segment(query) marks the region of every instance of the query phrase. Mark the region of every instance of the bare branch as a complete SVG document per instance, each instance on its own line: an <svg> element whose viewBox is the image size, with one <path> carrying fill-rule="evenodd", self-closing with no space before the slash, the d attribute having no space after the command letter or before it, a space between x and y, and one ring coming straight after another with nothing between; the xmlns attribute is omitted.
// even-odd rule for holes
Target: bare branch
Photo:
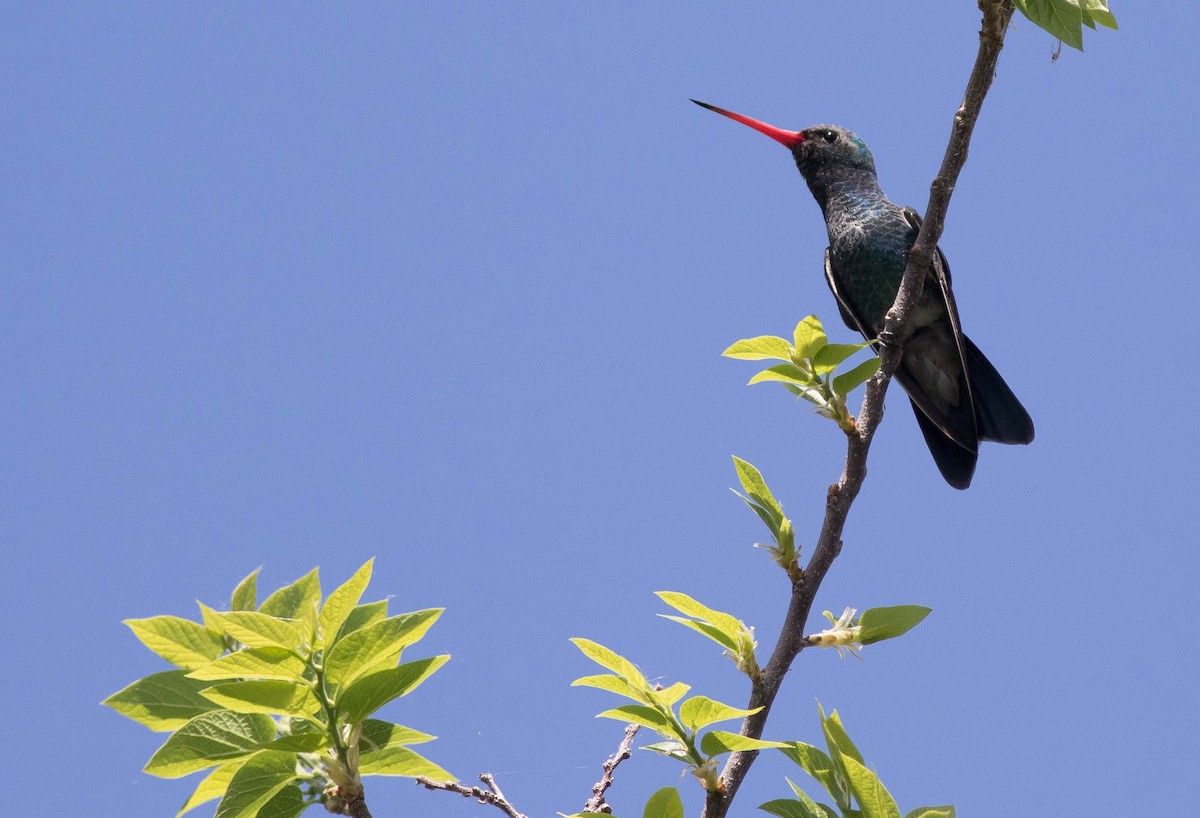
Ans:
<svg viewBox="0 0 1200 818"><path fill-rule="evenodd" d="M1011 0L978 0L983 17L979 49L961 106L955 114L952 132L939 173L932 184L929 203L917 240L911 249L901 286L880 334L882 344L880 373L868 382L855 433L848 434L847 455L841 478L828 489L823 526L807 568L792 582L792 596L775 649L759 678L754 682L747 709L763 708L743 721L741 734L760 739L771 707L784 678L797 654L805 647L803 630L820 583L842 547L842 534L847 516L866 476L866 462L870 444L882 418L884 398L891 376L899 362L913 307L919 300L927 271L931 268L952 192L967 156L970 138L985 97L994 76L998 58L1014 8ZM703 818L724 818L737 791L757 755L757 751L733 752L722 773L720 790L708 792Z"/></svg>
<svg viewBox="0 0 1200 818"><path fill-rule="evenodd" d="M592 788L593 795L584 806L583 813L611 813L612 811L605 799L605 793L612 786L614 772L621 762L631 757L632 742L640 726L636 724L628 724L625 729L625 736L618 748L617 752L604 763L602 777Z"/></svg>
<svg viewBox="0 0 1200 818"><path fill-rule="evenodd" d="M491 773L485 773L478 776L487 789L476 786L468 787L451 781L443 782L437 782L425 776L419 776L414 779L416 783L430 790L438 790L456 793L468 798L474 798L481 803L493 805L499 808L510 818L527 818L509 803L496 783Z"/></svg>

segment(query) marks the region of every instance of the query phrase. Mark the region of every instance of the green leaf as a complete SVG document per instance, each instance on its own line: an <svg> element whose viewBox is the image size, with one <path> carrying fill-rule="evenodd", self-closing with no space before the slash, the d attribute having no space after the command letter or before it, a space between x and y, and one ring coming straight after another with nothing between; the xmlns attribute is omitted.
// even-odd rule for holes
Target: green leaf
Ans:
<svg viewBox="0 0 1200 818"><path fill-rule="evenodd" d="M217 710L216 706L201 694L207 683L189 678L185 670L173 670L153 674L136 681L105 699L102 704L156 732L175 730L202 713Z"/></svg>
<svg viewBox="0 0 1200 818"><path fill-rule="evenodd" d="M360 752L376 752L391 747L423 743L433 740L435 736L425 733L397 724L375 719L366 719L363 723L360 740Z"/></svg>
<svg viewBox="0 0 1200 818"><path fill-rule="evenodd" d="M744 360L777 359L790 362L794 351L785 339L773 336L760 336L754 338L739 340L725 350L722 355L727 357Z"/></svg>
<svg viewBox="0 0 1200 818"><path fill-rule="evenodd" d="M780 382L798 384L806 387L816 384L814 378L790 362L773 366L756 374L746 384L751 385L763 382Z"/></svg>
<svg viewBox="0 0 1200 818"><path fill-rule="evenodd" d="M300 788L294 784L288 784L280 790L264 805L257 811L256 818L295 818L312 804L306 801Z"/></svg>
<svg viewBox="0 0 1200 818"><path fill-rule="evenodd" d="M332 644L343 624L357 605L371 578L374 558L371 558L359 568L351 578L332 592L326 600L319 615L318 646L324 646Z"/></svg>
<svg viewBox="0 0 1200 818"><path fill-rule="evenodd" d="M356 606L348 616L340 631L339 639L362 628L372 625L387 618L388 601L385 599L374 602Z"/></svg>
<svg viewBox="0 0 1200 818"><path fill-rule="evenodd" d="M1117 21L1108 8L1106 0L1082 0L1081 9L1085 20L1093 29L1097 23L1114 30L1118 29Z"/></svg>
<svg viewBox="0 0 1200 818"><path fill-rule="evenodd" d="M861 628L859 641L864 645L900 636L922 621L932 610L927 607L916 605L901 605L869 609L863 612L859 621Z"/></svg>
<svg viewBox="0 0 1200 818"><path fill-rule="evenodd" d="M739 709L722 703L703 696L698 695L687 700L680 706L679 717L682 723L694 732L711 724L721 721L746 717L760 711L761 707L748 710Z"/></svg>
<svg viewBox="0 0 1200 818"><path fill-rule="evenodd" d="M303 717L320 713L321 705L308 686L281 680L255 680L251 681L239 681L214 685L204 690L203 695L216 704L226 709L242 713L262 713Z"/></svg>
<svg viewBox="0 0 1200 818"><path fill-rule="evenodd" d="M227 793L218 806L213 818L252 818L282 790L297 778L295 754L279 751L262 751L250 758L238 769L230 783Z"/></svg>
<svg viewBox="0 0 1200 818"><path fill-rule="evenodd" d="M259 609L262 613L272 616L289 619L298 619L306 622L311 630L316 625L318 608L321 598L321 592L317 568L313 570L291 584L279 589L268 596Z"/></svg>
<svg viewBox="0 0 1200 818"><path fill-rule="evenodd" d="M661 742L644 745L639 749L647 750L690 764L692 760L686 746L678 740L669 740Z"/></svg>
<svg viewBox="0 0 1200 818"><path fill-rule="evenodd" d="M260 566L239 582L232 593L229 610L240 611L256 610L257 600L256 580L261 568Z"/></svg>
<svg viewBox="0 0 1200 818"><path fill-rule="evenodd" d="M194 679L217 681L229 679L251 678L274 679L303 682L307 664L292 652L278 647L262 647L237 651L222 657L205 666L190 672L188 676Z"/></svg>
<svg viewBox="0 0 1200 818"><path fill-rule="evenodd" d="M143 619L128 619L124 621L138 639L150 650L178 667L190 670L208 663L224 652L224 642L200 623L174 616L159 616Z"/></svg>
<svg viewBox="0 0 1200 818"><path fill-rule="evenodd" d="M332 741L325 730L319 732L300 732L290 735L281 736L263 746L263 750L280 750L295 753L312 753L332 747ZM313 722L303 722L308 725Z"/></svg>
<svg viewBox="0 0 1200 818"><path fill-rule="evenodd" d="M628 681L634 688L649 691L651 687L642 674L630 661L601 645L585 638L573 638L569 640L588 658Z"/></svg>
<svg viewBox="0 0 1200 818"><path fill-rule="evenodd" d="M675 787L665 787L653 793L647 802L643 814L643 818L684 818L684 811L680 795Z"/></svg>
<svg viewBox="0 0 1200 818"><path fill-rule="evenodd" d="M797 785L789 778L786 779L797 800L803 804L815 818L838 818L837 812L830 807L824 804L816 802L811 798Z"/></svg>
<svg viewBox="0 0 1200 818"><path fill-rule="evenodd" d="M405 648L419 641L439 618L444 609L429 609L397 615L342 636L329 650L325 663L325 674L328 681L343 687L366 675L394 665Z"/></svg>
<svg viewBox="0 0 1200 818"><path fill-rule="evenodd" d="M905 818L956 818L956 811L954 805L943 805L941 806L919 807L906 814Z"/></svg>
<svg viewBox="0 0 1200 818"><path fill-rule="evenodd" d="M360 773L367 774L414 777L424 775L436 782L457 781L457 777L409 748L402 746L393 746L379 750L362 753L360 763Z"/></svg>
<svg viewBox="0 0 1200 818"><path fill-rule="evenodd" d="M734 464L738 475L739 481L745 492L759 504L770 511L778 520L784 517L782 508L767 485L760 471L750 463L733 455ZM777 530L777 522L772 528Z"/></svg>
<svg viewBox="0 0 1200 818"><path fill-rule="evenodd" d="M827 344L818 351L813 359L813 369L819 375L823 375L832 371L841 363L852 355L870 345L869 341L858 344Z"/></svg>
<svg viewBox="0 0 1200 818"><path fill-rule="evenodd" d="M690 690L690 686L681 682L676 682L670 686L659 690L652 690L649 695L654 701L661 705L668 710Z"/></svg>
<svg viewBox="0 0 1200 818"><path fill-rule="evenodd" d="M867 381L877 373L882 361L877 357L872 357L848 371L834 378L832 386L835 392L841 395L847 395L856 388Z"/></svg>
<svg viewBox="0 0 1200 818"><path fill-rule="evenodd" d="M1082 51L1082 23L1083 15L1080 6L1070 0L1014 0L1016 7L1034 23L1065 43Z"/></svg>
<svg viewBox="0 0 1200 818"><path fill-rule="evenodd" d="M234 774L241 765L242 761L240 760L214 768L197 786L176 815L176 818L202 804L223 796Z"/></svg>
<svg viewBox="0 0 1200 818"><path fill-rule="evenodd" d="M810 315L800 321L793 332L795 350L795 354L798 359L812 359L818 350L827 344L827 338L820 320L814 315Z"/></svg>
<svg viewBox="0 0 1200 818"><path fill-rule="evenodd" d="M849 756L843 756L842 760L845 764L851 789L859 805L864 818L901 818L897 804L875 773L859 761Z"/></svg>
<svg viewBox="0 0 1200 818"><path fill-rule="evenodd" d="M268 716L257 714L243 714L226 711L214 711L199 715L173 733L151 758L144 768L146 773L163 778L177 778L199 770L220 765L231 760L252 754L276 736L276 723Z"/></svg>
<svg viewBox="0 0 1200 818"><path fill-rule="evenodd" d="M786 743L756 739L725 731L714 730L705 734L701 743L701 750L705 755L710 757L721 753L733 751L749 751L788 747Z"/></svg>
<svg viewBox="0 0 1200 818"><path fill-rule="evenodd" d="M832 711L827 718L819 705L822 726L830 752L831 759L836 763L839 756L853 758L861 764L865 764L865 760L846 732L837 711Z"/></svg>
<svg viewBox="0 0 1200 818"><path fill-rule="evenodd" d="M307 644L311 630L302 620L277 617L254 611L232 611L223 613L213 612L210 617L238 642L251 648L278 647L292 651L296 651Z"/></svg>
<svg viewBox="0 0 1200 818"><path fill-rule="evenodd" d="M737 652L736 642L730 637L714 626L704 622L700 622L688 618L663 614L658 614L663 618L686 626L706 636L731 652Z"/></svg>
<svg viewBox="0 0 1200 818"><path fill-rule="evenodd" d="M797 800L791 799L776 799L760 805L759 809L782 818L819 818L816 814L808 810L804 804Z"/></svg>
<svg viewBox="0 0 1200 818"><path fill-rule="evenodd" d="M628 723L634 723L654 730L665 736L670 735L676 735L676 731L668 718L660 711L654 707L633 704L635 705L625 705L599 713L596 718L608 718Z"/></svg>
<svg viewBox="0 0 1200 818"><path fill-rule="evenodd" d="M829 755L815 746L796 741L781 749L783 753L796 763L807 773L824 787L837 804L845 806L849 805L848 792L835 771L834 765Z"/></svg>
<svg viewBox="0 0 1200 818"><path fill-rule="evenodd" d="M336 705L339 712L348 724L358 723L387 703L412 691L450 659L447 654L402 664L397 667L361 677L338 694Z"/></svg>
<svg viewBox="0 0 1200 818"><path fill-rule="evenodd" d="M722 633L728 637L736 648L740 637L747 630L745 625L735 617L730 614L709 608L687 595L679 592L656 592L656 595L668 605L686 615L708 623L715 627Z"/></svg>
<svg viewBox="0 0 1200 818"><path fill-rule="evenodd" d="M582 677L573 681L570 686L586 686L606 690L636 701L644 701L646 694L633 688L623 678L609 674L601 674Z"/></svg>

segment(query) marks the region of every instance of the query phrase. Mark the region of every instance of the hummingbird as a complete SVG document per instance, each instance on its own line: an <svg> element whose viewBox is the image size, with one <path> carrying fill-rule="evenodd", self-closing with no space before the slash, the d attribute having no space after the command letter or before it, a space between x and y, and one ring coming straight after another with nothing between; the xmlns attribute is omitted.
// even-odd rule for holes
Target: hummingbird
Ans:
<svg viewBox="0 0 1200 818"><path fill-rule="evenodd" d="M829 242L824 259L824 274L846 326L872 341L878 338L903 276L909 252L920 230L921 218L915 210L892 203L879 186L872 154L858 135L835 125L816 125L800 131L790 131L693 99L699 105L757 130L788 148L825 218ZM926 443L942 476L956 490L969 487L975 470L980 440L1026 445L1034 439L1033 420L996 369L962 330L951 286L950 268L939 247L925 277L922 295L912 314L910 334L894 376L908 395Z"/></svg>

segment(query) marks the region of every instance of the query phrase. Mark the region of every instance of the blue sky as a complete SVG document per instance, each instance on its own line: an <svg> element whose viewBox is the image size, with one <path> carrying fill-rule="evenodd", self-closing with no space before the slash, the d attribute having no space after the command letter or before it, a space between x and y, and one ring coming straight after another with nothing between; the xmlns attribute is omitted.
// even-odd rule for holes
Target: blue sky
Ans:
<svg viewBox="0 0 1200 818"><path fill-rule="evenodd" d="M191 787L139 772L161 739L96 704L135 678L164 668L119 624L122 618L195 613L194 598L222 606L236 581L260 564L268 588L321 566L327 591L375 554L374 592L400 610L446 606L426 648L455 658L389 716L440 736L427 754L465 779L489 770L529 816L579 810L621 726L592 716L617 701L567 684L592 670L566 639L585 635L630 656L649 675L740 705L743 681L708 642L662 619L654 590L682 590L753 625L768 652L786 604L786 583L754 544L765 532L733 495L732 453L759 465L810 546L844 449L835 429L773 386L744 387L753 368L718 355L738 337L783 333L812 311L848 342L820 273L825 227L787 153L769 140L689 104L695 97L791 128L834 121L865 138L892 199L923 208L975 50L975 4L575 4L413 2L343 6L244 4L15 4L0 12L5 110L0 139L3 388L0 392L0 531L5 553L2 798L50 814L172 815ZM868 648L862 664L812 650L798 658L771 717L767 737L819 741L815 702L837 710L903 808L950 802L966 815L1185 814L1200 756L1196 598L1196 224L1196 8L1114 4L1122 31L1088 33L1087 50L1050 62L1053 40L1023 20L1011 31L943 236L964 326L1025 402L1038 427L1031 447L985 447L972 489L956 493L938 477L902 395L893 390L863 491L816 609L921 602L935 611L909 638ZM377 779L368 789L374 815L470 816L489 809L397 779ZM622 768L609 802L628 818L655 788L678 783L695 815L701 792L666 760L642 752ZM790 763L765 755L739 796L737 815L786 793Z"/></svg>

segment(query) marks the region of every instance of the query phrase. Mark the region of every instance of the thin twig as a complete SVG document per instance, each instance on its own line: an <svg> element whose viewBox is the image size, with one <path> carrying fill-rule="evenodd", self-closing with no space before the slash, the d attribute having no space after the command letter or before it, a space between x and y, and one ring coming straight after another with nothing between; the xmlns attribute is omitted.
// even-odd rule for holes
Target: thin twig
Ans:
<svg viewBox="0 0 1200 818"><path fill-rule="evenodd" d="M983 17L978 53L961 106L955 114L952 132L939 173L932 184L929 203L919 234L909 253L906 269L895 302L889 311L880 338L883 343L880 373L868 382L855 433L848 435L847 456L840 480L829 487L823 524L815 549L805 569L792 583L792 595L775 649L760 676L753 684L748 708L763 708L744 720L740 734L760 739L775 696L796 655L805 647L803 630L820 583L842 547L842 534L847 516L866 476L866 462L870 444L882 418L884 398L891 376L899 362L912 311L920 297L928 270L933 269L933 260L952 192L967 155L969 141L983 102L994 76L997 62L1014 9L1012 0L978 0ZM703 818L724 818L758 751L733 752L722 772L721 789L708 792Z"/></svg>
<svg viewBox="0 0 1200 818"><path fill-rule="evenodd" d="M612 786L614 773L619 764L632 755L632 742L640 726L636 724L627 724L625 731L625 736L618 748L617 752L604 763L602 777L592 788L593 795L584 806L583 813L611 813L612 811L605 799L605 793Z"/></svg>
<svg viewBox="0 0 1200 818"><path fill-rule="evenodd" d="M494 778L489 772L479 775L480 780L484 783L487 789L476 786L468 787L451 781L443 782L437 782L425 776L419 776L414 779L416 783L430 790L440 790L456 793L468 798L474 798L481 803L494 805L500 809L510 818L527 818L509 803L496 783Z"/></svg>

